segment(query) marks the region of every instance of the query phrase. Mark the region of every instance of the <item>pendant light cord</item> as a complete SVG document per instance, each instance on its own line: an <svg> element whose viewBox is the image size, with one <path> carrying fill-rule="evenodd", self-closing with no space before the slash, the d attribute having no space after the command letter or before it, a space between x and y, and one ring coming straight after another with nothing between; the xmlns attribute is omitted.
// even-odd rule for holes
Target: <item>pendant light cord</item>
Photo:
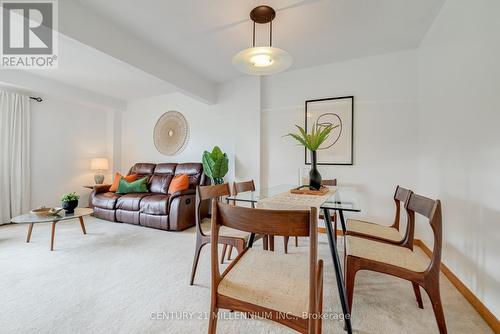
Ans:
<svg viewBox="0 0 500 334"><path fill-rule="evenodd" d="M255 35L256 23L257 22L253 21L253 47L255 47Z"/></svg>
<svg viewBox="0 0 500 334"><path fill-rule="evenodd" d="M272 47L272 20L270 23L270 40L269 44L270 42L270 47Z"/></svg>
<svg viewBox="0 0 500 334"><path fill-rule="evenodd" d="M253 31L252 42L254 48L256 44L256 23L255 19L252 18L253 24ZM272 21L274 17L269 21L270 27L270 33L269 42L269 46L272 47ZM260 21L259 23L261 23Z"/></svg>

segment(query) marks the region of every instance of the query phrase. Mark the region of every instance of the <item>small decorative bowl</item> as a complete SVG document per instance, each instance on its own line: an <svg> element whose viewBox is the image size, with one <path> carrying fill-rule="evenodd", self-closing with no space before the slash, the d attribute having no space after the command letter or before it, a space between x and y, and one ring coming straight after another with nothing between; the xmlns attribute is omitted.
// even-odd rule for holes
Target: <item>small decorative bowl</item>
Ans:
<svg viewBox="0 0 500 334"><path fill-rule="evenodd" d="M40 208L32 210L31 213L41 217L54 216L58 214L61 210L64 210L61 208L52 208L40 207Z"/></svg>

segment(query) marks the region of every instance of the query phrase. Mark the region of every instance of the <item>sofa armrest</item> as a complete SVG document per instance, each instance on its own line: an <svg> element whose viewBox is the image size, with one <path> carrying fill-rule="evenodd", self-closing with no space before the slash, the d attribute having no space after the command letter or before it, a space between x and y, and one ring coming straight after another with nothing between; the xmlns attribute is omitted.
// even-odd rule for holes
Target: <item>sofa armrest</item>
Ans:
<svg viewBox="0 0 500 334"><path fill-rule="evenodd" d="M192 195L196 194L196 190L194 189L185 189L187 190L183 190L175 192L170 195L169 202L171 203L174 198L182 196L187 195Z"/></svg>
<svg viewBox="0 0 500 334"><path fill-rule="evenodd" d="M111 187L111 185L96 185L94 188L94 193L97 194L101 193L108 192Z"/></svg>

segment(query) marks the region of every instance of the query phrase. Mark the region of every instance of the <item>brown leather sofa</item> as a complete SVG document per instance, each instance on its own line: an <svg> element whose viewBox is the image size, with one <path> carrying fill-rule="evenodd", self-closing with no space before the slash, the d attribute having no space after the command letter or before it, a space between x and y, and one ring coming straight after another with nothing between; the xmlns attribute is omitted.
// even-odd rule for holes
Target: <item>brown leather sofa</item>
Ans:
<svg viewBox="0 0 500 334"><path fill-rule="evenodd" d="M209 184L209 179L204 176L202 163L161 163L157 164L149 163L137 163L130 170L128 174L137 174L141 177L148 176L148 193L136 193L121 195L109 191L109 186L96 187L90 197L95 217L111 221L127 223L171 231L180 231L195 225L195 200L196 186ZM190 182L189 189L173 193L168 193L168 188L173 177L179 174L188 174ZM208 205L203 210L205 215L208 211Z"/></svg>

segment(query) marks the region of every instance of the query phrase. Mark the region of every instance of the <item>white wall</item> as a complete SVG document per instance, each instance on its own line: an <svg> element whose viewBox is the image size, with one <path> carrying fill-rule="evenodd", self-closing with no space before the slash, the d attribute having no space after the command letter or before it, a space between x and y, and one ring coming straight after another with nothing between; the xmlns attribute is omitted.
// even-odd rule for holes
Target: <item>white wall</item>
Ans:
<svg viewBox="0 0 500 334"><path fill-rule="evenodd" d="M41 205L52 206L60 206L60 198L62 194L75 191L81 195L80 205L85 206L88 202L88 195L90 191L82 187L83 185L94 184L93 178L94 172L90 170L90 159L97 157L112 157L112 144L108 138L108 134L112 132L113 127L110 118L111 111L106 111L51 97L44 97L44 101L40 103L32 102L31 139L31 172L32 188L31 201L32 207L37 207ZM109 172L106 178L106 182L110 181Z"/></svg>
<svg viewBox="0 0 500 334"><path fill-rule="evenodd" d="M396 53L354 60L288 72L263 78L262 85L262 149L261 163L262 183L268 186L291 183L297 183L299 167L304 167L304 148L297 147L291 138L281 137L291 131L295 131L294 124L304 125L304 100L351 95L355 95L354 118L354 166L318 166L324 178L337 178L341 184L357 186L360 194L359 200L365 217L374 218L392 224L394 206L392 198L396 185L414 187L417 180L416 144L417 140L417 81L416 70L417 66L416 51L405 51Z"/></svg>
<svg viewBox="0 0 500 334"><path fill-rule="evenodd" d="M444 240L443 261L496 316L500 318L500 267L498 255L500 251L500 101L498 97L500 82L500 45L499 41L500 23L498 16L500 12L500 2L496 0L480 0L476 1L447 1L426 36L419 50L420 129L419 183L418 190L430 196L440 198L443 206ZM417 232L431 245L429 229L420 228Z"/></svg>
<svg viewBox="0 0 500 334"><path fill-rule="evenodd" d="M251 178L258 179L258 175L260 160L259 150L260 146L260 79L253 77L245 77L219 86L217 90L217 104L209 106L185 95L178 93L130 101L126 110L121 114L121 146L121 172L126 173L135 162L200 162L204 150L210 150L216 145L229 155L230 169L226 179L231 181L235 179L240 180ZM179 111L185 116L189 125L190 136L188 144L184 151L175 156L164 156L157 151L153 142L153 130L157 121L162 114L171 110Z"/></svg>

